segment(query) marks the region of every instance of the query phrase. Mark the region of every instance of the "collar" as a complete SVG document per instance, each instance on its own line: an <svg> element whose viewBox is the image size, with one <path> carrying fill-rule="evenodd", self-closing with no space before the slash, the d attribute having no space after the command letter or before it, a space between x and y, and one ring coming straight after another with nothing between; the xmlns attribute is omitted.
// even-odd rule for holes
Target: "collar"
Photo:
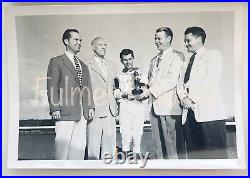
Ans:
<svg viewBox="0 0 250 178"><path fill-rule="evenodd" d="M65 51L66 56L72 61L74 61L74 56L76 56L72 53L68 51Z"/></svg>
<svg viewBox="0 0 250 178"><path fill-rule="evenodd" d="M105 59L104 57L103 59L99 57L98 58L95 54L94 57L93 57L95 61L99 64L102 63L106 64Z"/></svg>
<svg viewBox="0 0 250 178"><path fill-rule="evenodd" d="M173 52L173 49L170 45L170 47L164 50L162 54L162 56L169 54ZM160 53L159 52L159 54L160 54Z"/></svg>
<svg viewBox="0 0 250 178"><path fill-rule="evenodd" d="M195 51L197 55L198 53L198 55L204 52L206 48L203 46L201 47Z"/></svg>
<svg viewBox="0 0 250 178"><path fill-rule="evenodd" d="M133 67L133 68L129 70L125 68L124 68L122 72L125 73L130 73L136 70L138 70L138 67Z"/></svg>

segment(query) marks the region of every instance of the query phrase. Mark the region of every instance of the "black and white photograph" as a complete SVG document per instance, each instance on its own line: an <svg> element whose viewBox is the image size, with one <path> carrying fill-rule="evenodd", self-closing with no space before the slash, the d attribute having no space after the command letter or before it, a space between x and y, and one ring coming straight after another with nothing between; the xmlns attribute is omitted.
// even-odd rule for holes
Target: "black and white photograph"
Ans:
<svg viewBox="0 0 250 178"><path fill-rule="evenodd" d="M247 67L242 68L246 55L246 44L242 38L245 34L244 27L244 3L227 4L183 3L171 4L167 3L123 4L87 4L57 5L7 7L5 24L7 89L8 125L8 168L79 169L121 169L125 168L138 169L239 169L245 168L245 133L247 118L243 118L243 74Z"/></svg>

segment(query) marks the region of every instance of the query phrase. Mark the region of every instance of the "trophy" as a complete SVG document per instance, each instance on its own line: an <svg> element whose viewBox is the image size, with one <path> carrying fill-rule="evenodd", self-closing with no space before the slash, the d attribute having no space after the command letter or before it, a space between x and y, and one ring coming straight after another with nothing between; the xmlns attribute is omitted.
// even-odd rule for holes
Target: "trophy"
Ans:
<svg viewBox="0 0 250 178"><path fill-rule="evenodd" d="M114 78L114 90L119 89L121 93L121 95L120 97L124 99L132 100L137 99L135 100L141 101L145 99L146 98L141 98L141 94L143 93L143 87L147 87L147 85L146 84L142 82L140 73L138 71L134 70L134 71L131 75L127 75L127 77L131 78L128 80L131 82L126 81L127 80L125 76L125 80L124 82L124 78L120 80L118 77ZM125 89L124 91L124 87L125 85Z"/></svg>
<svg viewBox="0 0 250 178"><path fill-rule="evenodd" d="M141 81L139 73L136 71L133 73L133 85L134 89L132 91L132 95L137 96L143 93L143 88L142 90L143 83L141 83Z"/></svg>
<svg viewBox="0 0 250 178"><path fill-rule="evenodd" d="M114 89L119 89L120 85L119 83L120 83L119 79L117 76L114 80ZM120 97L128 99L128 95L126 94L122 94L122 96Z"/></svg>
<svg viewBox="0 0 250 178"><path fill-rule="evenodd" d="M114 87L115 89L119 89L119 78L117 76L114 80Z"/></svg>

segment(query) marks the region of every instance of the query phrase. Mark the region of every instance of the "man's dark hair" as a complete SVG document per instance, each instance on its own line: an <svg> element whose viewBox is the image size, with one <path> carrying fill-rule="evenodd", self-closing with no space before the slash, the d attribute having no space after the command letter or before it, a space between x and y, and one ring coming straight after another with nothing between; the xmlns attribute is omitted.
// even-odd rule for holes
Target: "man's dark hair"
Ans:
<svg viewBox="0 0 250 178"><path fill-rule="evenodd" d="M206 38L206 34L204 30L200 27L199 27L193 26L195 27L191 27L187 28L185 32L183 33L186 35L190 33L193 33L191 34L197 37L201 37L202 38L202 42L204 45Z"/></svg>
<svg viewBox="0 0 250 178"><path fill-rule="evenodd" d="M172 43L173 37L173 33L171 29L167 27L160 27L162 28L158 28L156 31L156 33L164 31L167 37L170 36L171 37L170 44Z"/></svg>
<svg viewBox="0 0 250 178"><path fill-rule="evenodd" d="M132 50L130 49L123 49L120 53L120 58L122 61L122 56L125 56L131 54L134 59L134 54Z"/></svg>
<svg viewBox="0 0 250 178"><path fill-rule="evenodd" d="M63 34L62 40L65 46L67 45L65 43L64 40L67 39L69 40L71 37L71 32L74 32L79 33L79 31L75 29L67 29Z"/></svg>

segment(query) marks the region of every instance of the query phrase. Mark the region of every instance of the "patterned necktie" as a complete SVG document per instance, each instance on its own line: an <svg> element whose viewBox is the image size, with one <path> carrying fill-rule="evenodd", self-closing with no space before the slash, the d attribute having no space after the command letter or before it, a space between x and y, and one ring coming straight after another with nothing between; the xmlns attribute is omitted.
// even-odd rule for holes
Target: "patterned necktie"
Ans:
<svg viewBox="0 0 250 178"><path fill-rule="evenodd" d="M158 68L159 64L162 59L161 58L163 54L162 50L157 56L153 58L153 61L155 62L151 62L149 71L148 75L148 79L150 82L152 78L156 69Z"/></svg>
<svg viewBox="0 0 250 178"><path fill-rule="evenodd" d="M75 55L74 57L75 69L77 73L79 79L80 85L81 87L82 83L82 73L79 62L76 57Z"/></svg>
<svg viewBox="0 0 250 178"><path fill-rule="evenodd" d="M160 63L162 59L161 58L163 54L163 51L161 51L157 56L156 66L158 69L159 63Z"/></svg>
<svg viewBox="0 0 250 178"><path fill-rule="evenodd" d="M184 83L186 84L190 77L191 70L195 57L195 56L197 53L196 52L191 56L186 72L184 78Z"/></svg>

